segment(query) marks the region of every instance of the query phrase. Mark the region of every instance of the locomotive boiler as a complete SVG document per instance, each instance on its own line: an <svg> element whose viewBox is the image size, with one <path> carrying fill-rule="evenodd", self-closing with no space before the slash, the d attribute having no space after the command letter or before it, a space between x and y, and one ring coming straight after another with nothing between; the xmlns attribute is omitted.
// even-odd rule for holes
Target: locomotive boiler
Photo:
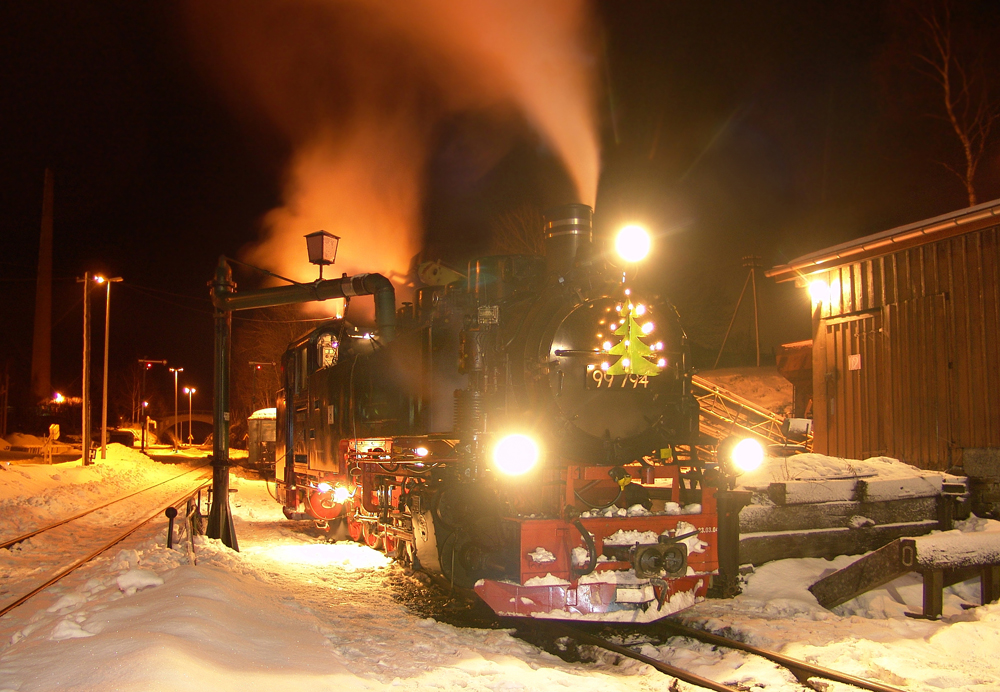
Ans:
<svg viewBox="0 0 1000 692"><path fill-rule="evenodd" d="M672 304L630 286L625 264L616 264L592 242L592 209L577 203L545 214L545 256L493 255L469 263L467 276L446 285L427 286L391 314L384 297L376 304L378 331L364 334L343 319L331 319L289 345L283 357L283 385L277 407L277 493L288 519L313 519L337 534L364 541L460 587L473 588L499 615L648 621L675 612L705 595L719 566L717 490L698 458L699 408L690 388L691 367L685 335Z"/></svg>

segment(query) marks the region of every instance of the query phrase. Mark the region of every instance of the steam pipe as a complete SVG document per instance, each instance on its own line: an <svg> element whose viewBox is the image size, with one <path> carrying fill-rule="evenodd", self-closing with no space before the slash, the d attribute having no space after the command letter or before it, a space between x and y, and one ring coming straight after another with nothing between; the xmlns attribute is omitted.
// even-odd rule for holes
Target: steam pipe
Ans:
<svg viewBox="0 0 1000 692"><path fill-rule="evenodd" d="M394 288L389 280L381 274L360 274L355 276L319 281L313 283L251 290L238 293L216 291L213 295L213 304L218 310L231 311L305 302L369 295L374 296L376 325L382 338L387 341L395 337L395 297Z"/></svg>
<svg viewBox="0 0 1000 692"><path fill-rule="evenodd" d="M593 208L583 204L568 204L545 211L543 215L547 271L561 276L572 270L576 263L585 259L591 254Z"/></svg>

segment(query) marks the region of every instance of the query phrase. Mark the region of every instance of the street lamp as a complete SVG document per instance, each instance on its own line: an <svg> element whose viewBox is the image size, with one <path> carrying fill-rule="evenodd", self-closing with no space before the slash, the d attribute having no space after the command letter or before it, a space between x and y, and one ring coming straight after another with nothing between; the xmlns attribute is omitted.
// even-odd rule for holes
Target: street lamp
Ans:
<svg viewBox="0 0 1000 692"><path fill-rule="evenodd" d="M304 236L306 237L308 258L310 263L318 265L320 269L319 280L322 280L322 270L324 265L334 265L340 237L334 235L322 230Z"/></svg>
<svg viewBox="0 0 1000 692"><path fill-rule="evenodd" d="M106 304L106 313L104 343L103 381L102 400L102 433L101 456L102 460L106 458L107 434L107 417L108 377L109 335L110 305L110 293L111 283L122 282L122 277L116 277L108 278L98 275L93 278L99 284L107 283Z"/></svg>
<svg viewBox="0 0 1000 692"><path fill-rule="evenodd" d="M178 419L178 374L183 371L183 368L169 368L169 371L174 374L174 397L175 401L174 414L174 433L173 440L175 453L178 450L178 441L176 432Z"/></svg>
<svg viewBox="0 0 1000 692"><path fill-rule="evenodd" d="M141 451L145 454L146 444L146 435L148 424L148 420L147 409L148 403L145 399L145 393L146 371L150 369L154 364L167 365L167 360L156 360L138 359L139 364L143 366L142 371L142 384L140 397L142 406L141 435Z"/></svg>
<svg viewBox="0 0 1000 692"><path fill-rule="evenodd" d="M189 418L188 441L189 447L193 445L192 402L192 396L197 390L192 387L185 387L184 392L189 396Z"/></svg>

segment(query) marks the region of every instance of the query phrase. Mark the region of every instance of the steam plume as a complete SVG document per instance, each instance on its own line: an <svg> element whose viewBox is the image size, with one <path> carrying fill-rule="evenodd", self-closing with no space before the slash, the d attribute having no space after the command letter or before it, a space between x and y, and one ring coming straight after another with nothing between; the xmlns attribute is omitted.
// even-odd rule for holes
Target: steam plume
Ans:
<svg viewBox="0 0 1000 692"><path fill-rule="evenodd" d="M343 237L336 267L340 272L376 271L398 277L404 274L421 241L420 219L425 170L435 124L454 113L519 111L563 161L577 188L580 201L594 204L599 164L585 0L219 0L190 0L189 11L193 33L206 50L207 62L238 107L263 115L289 142L293 149L284 189L284 205L266 216L264 239L251 251L251 260L291 277L310 281L316 273L305 261L302 236L319 228Z"/></svg>

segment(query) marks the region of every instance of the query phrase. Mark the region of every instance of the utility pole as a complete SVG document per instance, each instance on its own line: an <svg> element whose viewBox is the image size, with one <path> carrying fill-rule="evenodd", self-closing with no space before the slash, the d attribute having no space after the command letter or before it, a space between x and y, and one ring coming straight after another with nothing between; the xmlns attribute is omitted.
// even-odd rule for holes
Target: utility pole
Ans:
<svg viewBox="0 0 1000 692"><path fill-rule="evenodd" d="M101 459L106 459L107 433L107 420L108 376L109 342L110 307L110 295L111 283L123 281L121 277L106 278L97 276L98 283L107 283L104 343L103 378L102 399L102 426Z"/></svg>
<svg viewBox="0 0 1000 692"><path fill-rule="evenodd" d="M755 275L755 270L761 266L761 257L753 255L743 256L743 266L749 268L749 272L727 330L721 347L713 368L717 368L730 333L740 308L748 285L752 285L756 355L756 365L760 368L760 352L758 306Z"/></svg>
<svg viewBox="0 0 1000 692"><path fill-rule="evenodd" d="M90 353L91 345L90 336L89 285L90 275L86 271L82 279L76 281L83 284L83 351L82 394L82 442L83 464L88 466L91 462L90 457L91 438L90 397Z"/></svg>
<svg viewBox="0 0 1000 692"><path fill-rule="evenodd" d="M177 451L178 447L177 425L178 421L178 378L179 372L183 372L183 368L169 368L169 371L173 373L174 377L174 401L175 405L174 410L174 450Z"/></svg>

